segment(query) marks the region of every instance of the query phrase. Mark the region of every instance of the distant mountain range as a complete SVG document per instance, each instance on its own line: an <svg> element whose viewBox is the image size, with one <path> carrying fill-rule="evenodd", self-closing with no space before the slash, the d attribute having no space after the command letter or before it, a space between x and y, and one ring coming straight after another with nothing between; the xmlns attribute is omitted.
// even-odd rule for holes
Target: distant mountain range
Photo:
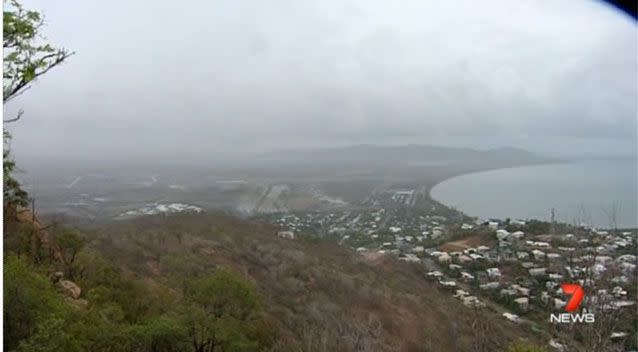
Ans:
<svg viewBox="0 0 638 352"><path fill-rule="evenodd" d="M350 162L355 163L425 164L455 164L464 163L493 165L494 164L511 165L531 164L560 161L560 160L535 154L525 150L511 147L482 150L425 145L417 145L413 144L392 146L385 146L365 144L345 147L295 150L284 150L262 154L259 159L263 161L320 163L324 164Z"/></svg>

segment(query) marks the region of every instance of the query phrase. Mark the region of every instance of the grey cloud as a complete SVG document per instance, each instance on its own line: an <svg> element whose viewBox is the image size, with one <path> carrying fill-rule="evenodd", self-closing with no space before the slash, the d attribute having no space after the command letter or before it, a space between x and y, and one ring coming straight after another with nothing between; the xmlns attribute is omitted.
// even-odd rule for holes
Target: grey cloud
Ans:
<svg viewBox="0 0 638 352"><path fill-rule="evenodd" d="M543 152L577 152L569 149L590 140L592 151L602 144L609 153L632 153L636 145L637 48L635 22L595 1L567 0L558 2L493 0L440 2L336 1L109 1L25 1L28 7L43 10L48 18L47 36L52 40L78 52L67 63L39 81L27 94L4 109L7 114L25 108L25 119L12 127L15 135L14 148L17 155L86 156L125 152L134 148L143 156L170 150L210 153L353 143L424 143L471 146L517 145Z"/></svg>

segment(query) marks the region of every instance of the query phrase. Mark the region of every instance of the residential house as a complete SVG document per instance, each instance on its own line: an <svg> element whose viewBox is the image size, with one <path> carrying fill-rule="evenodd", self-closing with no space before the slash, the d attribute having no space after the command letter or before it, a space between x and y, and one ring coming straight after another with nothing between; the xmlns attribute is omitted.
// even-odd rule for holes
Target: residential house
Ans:
<svg viewBox="0 0 638 352"><path fill-rule="evenodd" d="M519 297L514 300L515 302L522 311L527 311L529 308L529 298L527 297Z"/></svg>
<svg viewBox="0 0 638 352"><path fill-rule="evenodd" d="M278 237L288 239L294 239L295 237L295 235L293 231L280 231L277 233Z"/></svg>
<svg viewBox="0 0 638 352"><path fill-rule="evenodd" d="M501 277L501 273L499 268L493 267L495 268L488 268L486 271L489 277L494 279L495 278L499 278Z"/></svg>
<svg viewBox="0 0 638 352"><path fill-rule="evenodd" d="M528 271L531 276L536 277L545 276L546 274L546 268L530 268Z"/></svg>

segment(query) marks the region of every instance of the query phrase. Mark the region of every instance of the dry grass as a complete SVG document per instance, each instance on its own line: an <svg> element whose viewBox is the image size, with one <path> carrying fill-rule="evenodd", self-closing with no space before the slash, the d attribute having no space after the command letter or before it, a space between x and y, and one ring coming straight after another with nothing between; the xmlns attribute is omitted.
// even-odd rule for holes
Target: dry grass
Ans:
<svg viewBox="0 0 638 352"><path fill-rule="evenodd" d="M127 270L176 289L184 275L196 275L219 266L230 267L255 283L263 297L265 309L278 331L277 350L324 351L499 351L511 341L529 334L488 310L474 315L447 292L442 292L432 283L426 280L424 269L417 265L400 262L391 257L366 258L334 244L315 240L287 240L276 237L277 228L271 225L243 220L219 214L147 217L109 225L97 230L91 245ZM474 331L477 321L486 322L489 331Z"/></svg>

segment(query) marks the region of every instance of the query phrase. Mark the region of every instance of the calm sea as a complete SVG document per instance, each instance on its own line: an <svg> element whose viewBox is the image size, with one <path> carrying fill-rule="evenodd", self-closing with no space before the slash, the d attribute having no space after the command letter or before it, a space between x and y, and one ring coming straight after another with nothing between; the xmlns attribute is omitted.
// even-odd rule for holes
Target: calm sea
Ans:
<svg viewBox="0 0 638 352"><path fill-rule="evenodd" d="M464 175L447 180L434 187L431 193L433 198L447 205L455 207L471 216L482 218L532 218L550 220L551 208L555 208L556 220L571 223L585 222L597 227L610 227L610 214L616 213L618 227L638 227L638 180L636 159L618 159L616 160L586 160L567 163L502 169Z"/></svg>

